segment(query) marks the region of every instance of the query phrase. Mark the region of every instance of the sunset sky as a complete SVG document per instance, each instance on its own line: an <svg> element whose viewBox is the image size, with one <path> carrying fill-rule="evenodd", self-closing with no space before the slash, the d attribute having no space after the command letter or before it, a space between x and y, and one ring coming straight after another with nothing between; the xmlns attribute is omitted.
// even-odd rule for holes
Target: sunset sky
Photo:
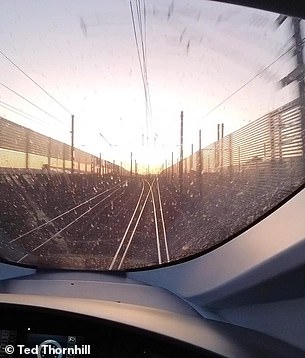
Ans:
<svg viewBox="0 0 305 358"><path fill-rule="evenodd" d="M170 0L146 1L146 57L152 116L146 119L144 92L134 35L129 1L125 0L43 0L0 1L0 50L20 67L68 110L63 109L14 67L4 56L0 54L0 104L7 103L35 117L28 120L0 106L1 116L59 140L70 143L70 132L71 114L75 114L75 146L96 155L101 152L103 158L123 163L128 168L131 150L143 170L148 165L156 168L170 158L172 150L177 158L179 151L179 127L180 111L184 110L185 122L185 155L190 154L191 144L198 148L198 129L203 130L203 146L215 141L217 123L225 123L225 134L231 132L295 98L297 94L295 83L281 89L277 82L295 68L295 58L289 53L216 110L207 115L213 108L283 53L293 44L290 22L286 22L278 29L275 24L276 14L206 1L195 1ZM8 86L43 109L48 115L12 93L2 85ZM144 138L148 124L148 141Z"/></svg>

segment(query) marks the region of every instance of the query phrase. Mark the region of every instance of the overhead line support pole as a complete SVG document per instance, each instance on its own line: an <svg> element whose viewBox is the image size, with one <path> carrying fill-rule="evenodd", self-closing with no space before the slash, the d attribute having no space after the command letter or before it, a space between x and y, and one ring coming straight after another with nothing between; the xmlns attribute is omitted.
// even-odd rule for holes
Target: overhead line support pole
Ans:
<svg viewBox="0 0 305 358"><path fill-rule="evenodd" d="M133 171L133 154L131 151L130 156L130 174L132 177Z"/></svg>
<svg viewBox="0 0 305 358"><path fill-rule="evenodd" d="M173 182L174 168L174 154L172 151L171 156L171 179Z"/></svg>
<svg viewBox="0 0 305 358"><path fill-rule="evenodd" d="M199 140L198 163L198 174L199 190L199 194L201 198L202 194L202 145L201 128L199 131Z"/></svg>
<svg viewBox="0 0 305 358"><path fill-rule="evenodd" d="M301 118L302 137L303 153L303 163L305 160L305 82L304 78L305 72L304 60L303 51L303 40L301 34L301 29L300 25L301 19L297 18L293 18L292 23L294 32L295 48L295 53L297 61L297 68L300 69L300 74L297 79L298 85L300 102ZM305 163L304 164L305 167Z"/></svg>
<svg viewBox="0 0 305 358"><path fill-rule="evenodd" d="M71 118L71 174L75 173L74 172L74 115L72 115Z"/></svg>
<svg viewBox="0 0 305 358"><path fill-rule="evenodd" d="M180 118L180 154L179 171L179 190L181 193L182 188L183 174L183 122L184 118L183 111L181 111Z"/></svg>

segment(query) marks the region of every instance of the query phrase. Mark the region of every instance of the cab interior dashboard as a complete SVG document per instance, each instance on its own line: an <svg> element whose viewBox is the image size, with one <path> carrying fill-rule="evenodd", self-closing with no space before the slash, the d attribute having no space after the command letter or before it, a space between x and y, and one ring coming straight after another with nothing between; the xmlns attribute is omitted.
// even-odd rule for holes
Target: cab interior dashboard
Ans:
<svg viewBox="0 0 305 358"><path fill-rule="evenodd" d="M0 306L1 320L0 339L1 345L1 356L18 357L37 357L50 356L51 351L44 355L42 351L34 351L35 347L39 350L45 342L59 344L61 349L66 348L77 348L73 356L78 357L157 357L161 358L172 357L206 357L210 358L229 357L303 357L303 352L288 344L254 331L221 322L204 321L195 316L185 316L160 310L142 309L131 305L87 300L86 302L72 298L65 304L64 299L57 305L56 298L52 300L52 305L48 304L49 299L45 297L36 298L32 302L30 297L23 297L30 304L21 303L5 303L1 302ZM5 354L7 345L15 347L13 354ZM107 317L110 309L112 313L111 318ZM154 323L142 324L146 320ZM70 356L64 352L63 356ZM74 309L77 304L79 309ZM127 319L132 315L133 319ZM118 308L114 305L123 306Z"/></svg>
<svg viewBox="0 0 305 358"><path fill-rule="evenodd" d="M6 328L1 330L1 342L15 346L13 347L27 347L31 349L45 341L53 340L59 343L62 348L74 347L78 347L79 351L76 351L75 357L89 356L94 357L173 357L187 357L191 356L196 357L201 357L202 353L199 348L188 344L183 344L173 339L163 337L160 335L134 327L107 320L81 314L72 314L71 312L27 306L1 304L0 310L2 318L1 325ZM205 351L204 356L209 357L219 357L219 355ZM23 356L22 348L15 355ZM34 352L26 356L35 356Z"/></svg>
<svg viewBox="0 0 305 358"><path fill-rule="evenodd" d="M91 357L224 357L228 358L281 357L303 357L305 351L303 314L305 307L304 275L305 271L305 223L304 219L305 189L303 188L274 212L231 241L201 257L173 265L140 271L106 272L49 271L4 263L0 263L0 357L24 356L17 351L7 355L4 350L6 344L33 346L39 341L57 340L66 347L71 339L82 345L91 345ZM262 1L258 0L232 1L223 1L305 18L305 8L302 1ZM79 356L87 356L83 351Z"/></svg>

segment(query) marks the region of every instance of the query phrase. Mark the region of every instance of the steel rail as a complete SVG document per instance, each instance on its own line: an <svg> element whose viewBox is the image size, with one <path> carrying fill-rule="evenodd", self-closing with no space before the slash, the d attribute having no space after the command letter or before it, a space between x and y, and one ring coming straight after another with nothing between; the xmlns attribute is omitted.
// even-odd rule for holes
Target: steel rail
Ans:
<svg viewBox="0 0 305 358"><path fill-rule="evenodd" d="M74 210L86 204L104 194L117 187L121 185L122 184L118 184L113 187L106 190L94 196L75 206L71 208L65 212L40 225L29 231L25 233L10 241L9 242L10 244L32 233L33 232L38 230L46 226L60 218L61 218L69 213Z"/></svg>
<svg viewBox="0 0 305 358"><path fill-rule="evenodd" d="M146 197L143 205L140 212L137 220L135 224L132 232L127 245L125 249L124 253L121 259L120 264L119 263L118 269L122 269L121 268L124 261L129 248L136 230L137 227L142 216L144 209L146 206L147 201L150 194L150 190L149 190Z"/></svg>
<svg viewBox="0 0 305 358"><path fill-rule="evenodd" d="M124 243L134 218L138 208L144 192L145 187L144 182L142 179L142 190L139 196L139 198L133 213L131 218L125 231L124 235L118 248L113 258L109 267L109 270L112 270L116 260Z"/></svg>
<svg viewBox="0 0 305 358"><path fill-rule="evenodd" d="M158 226L157 211L154 196L153 191L153 187L155 180L155 178L152 183L151 185L147 180L145 180L148 184L150 188L150 192L152 197L152 201L154 213L154 217L156 234L157 249L158 257L158 261L160 265L162 262L160 245L159 230Z"/></svg>
<svg viewBox="0 0 305 358"><path fill-rule="evenodd" d="M123 187L120 187L114 190L114 191L104 198L102 199L92 207L90 208L73 220L67 225L61 229L45 241L41 244L35 247L35 248L25 255L18 260L17 263L19 263L22 261L31 254L39 249L46 244L52 240L76 222L81 218L92 211L95 208L103 202L110 197L117 191L121 189L123 189Z"/></svg>
<svg viewBox="0 0 305 358"><path fill-rule="evenodd" d="M157 176L157 188L159 203L161 218L163 231L164 241L165 246L166 258L167 262L170 262L169 252L168 247L166 230L165 225L165 223L163 211L161 197L161 193L159 185L159 179Z"/></svg>

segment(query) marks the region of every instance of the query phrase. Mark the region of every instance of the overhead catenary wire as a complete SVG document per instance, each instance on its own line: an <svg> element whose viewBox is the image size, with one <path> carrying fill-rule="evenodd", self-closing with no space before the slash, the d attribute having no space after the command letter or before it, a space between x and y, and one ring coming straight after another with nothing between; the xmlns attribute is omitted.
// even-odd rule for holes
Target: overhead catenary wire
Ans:
<svg viewBox="0 0 305 358"><path fill-rule="evenodd" d="M148 99L147 114L148 120L151 125L152 122L152 110L151 103L150 88L148 80L148 75L147 54L147 20L146 1L142 0L143 4L142 5L142 10L141 7L141 0L136 0L138 4L138 12L139 16L138 17L140 25L141 31L140 30L142 49L143 47L143 56L144 70L147 89ZM157 133L154 133L154 144L155 142L158 137ZM143 12L143 18L142 16L142 11Z"/></svg>
<svg viewBox="0 0 305 358"><path fill-rule="evenodd" d="M16 114L32 121L41 125L46 125L46 123L45 123L38 118L35 117L30 114L9 104L5 102L0 100L0 106Z"/></svg>
<svg viewBox="0 0 305 358"><path fill-rule="evenodd" d="M146 5L145 0L143 0L143 12L144 26L143 24L144 31L144 35L142 32L142 37L144 37L143 44L144 51L145 55L145 69L147 88L148 92L149 118L150 123L152 120L152 111L151 104L150 87L148 81L148 72L147 67L148 69L147 62L147 22L146 17L147 19L146 10Z"/></svg>
<svg viewBox="0 0 305 358"><path fill-rule="evenodd" d="M141 43L141 47L143 66L144 78L146 83L147 89L148 91L148 84L147 67L146 48L146 44L144 39L143 28L144 26L142 22L142 16L141 5L140 1L137 0L136 3L137 14L139 30Z"/></svg>
<svg viewBox="0 0 305 358"><path fill-rule="evenodd" d="M136 9L136 13L137 17L135 17L134 7L133 9L132 1L130 1L130 9L133 29L136 46L139 63L143 85L144 91L145 100L146 116L146 137L147 141L149 132L148 127L152 120L152 115L150 95L148 78L147 67L146 42L146 9L145 0L143 0L143 6L141 6L140 0L135 0ZM137 32L136 20L137 19L138 30ZM143 14L141 13L143 8Z"/></svg>
<svg viewBox="0 0 305 358"><path fill-rule="evenodd" d="M229 100L235 95L247 86L261 75L272 66L289 52L296 46L292 45L285 52L280 55L268 65L266 66L243 84L220 102L206 113L203 117L202 119L206 118L210 115L216 110Z"/></svg>
<svg viewBox="0 0 305 358"><path fill-rule="evenodd" d="M138 6L138 17L140 32L141 41L143 58L144 72L146 85L147 89L148 99L148 121L151 122L152 118L152 111L151 107L150 90L148 80L147 60L146 43L146 13L145 0L143 0L143 17L144 25L142 22L142 15L141 4L140 0L137 0Z"/></svg>
<svg viewBox="0 0 305 358"><path fill-rule="evenodd" d="M7 86L1 82L0 81L0 85L7 89L8 90L24 100L30 104L38 109L45 114L54 119L60 123L64 125L66 125L63 122L43 109L19 93Z"/></svg>
<svg viewBox="0 0 305 358"><path fill-rule="evenodd" d="M102 133L100 132L99 134L109 146L110 147L116 147L117 145L110 143Z"/></svg>
<svg viewBox="0 0 305 358"><path fill-rule="evenodd" d="M144 24L143 28L144 26L144 40L145 50L145 54L147 53L146 51L147 45L146 47L147 43L147 23L146 18L147 20L146 4L145 0L143 2L143 12Z"/></svg>
<svg viewBox="0 0 305 358"><path fill-rule="evenodd" d="M29 116L25 114L19 113L18 110L14 110L13 108L9 108L9 107L1 103L1 100L0 102L0 106L11 112L16 114L26 119L32 120L33 122L33 119Z"/></svg>
<svg viewBox="0 0 305 358"><path fill-rule="evenodd" d="M54 101L63 109L71 115L72 113L61 103L55 98L38 83L22 69L12 60L5 54L0 49L0 54L4 57L16 68L24 75L30 80L38 87L48 96Z"/></svg>
<svg viewBox="0 0 305 358"><path fill-rule="evenodd" d="M142 19L142 15L141 4L140 0L137 0L137 5L138 3L137 9L140 32L142 48L143 58L144 69L145 79L147 87L149 103L149 107L150 105L151 107L149 90L147 64L147 50L146 52L147 46L146 35L147 31L146 20L146 7L145 0L143 0L143 22Z"/></svg>
<svg viewBox="0 0 305 358"><path fill-rule="evenodd" d="M140 68L142 78L144 89L145 98L146 104L147 106L147 88L144 71L144 64L142 63L141 56L141 52L139 46L135 22L134 12L133 9L132 3L130 0L130 6L132 21L133 28L136 46L137 52Z"/></svg>

